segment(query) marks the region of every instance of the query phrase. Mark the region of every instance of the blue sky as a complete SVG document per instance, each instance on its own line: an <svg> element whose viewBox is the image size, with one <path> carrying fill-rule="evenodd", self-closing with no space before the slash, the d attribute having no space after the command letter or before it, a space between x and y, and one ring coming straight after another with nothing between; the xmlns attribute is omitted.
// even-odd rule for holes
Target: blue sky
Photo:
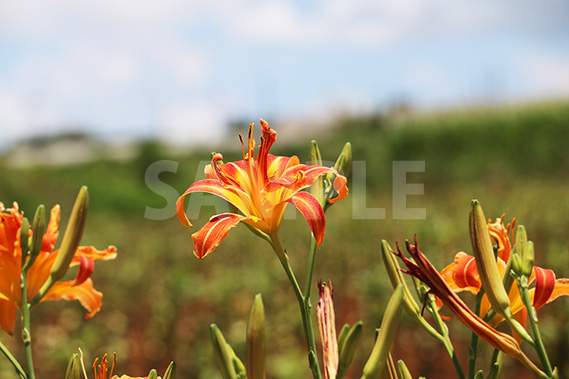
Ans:
<svg viewBox="0 0 569 379"><path fill-rule="evenodd" d="M34 0L23 2L0 2L0 146L29 136L54 134L62 131L79 130L110 138L149 136L184 144L214 141L233 120L257 121L259 117L282 123L325 119L343 112L367 112L402 98L421 108L449 107L490 100L512 102L569 97L569 5L567 1L415 0L385 1L372 0L274 1L246 0L223 1L143 0L106 1Z"/></svg>

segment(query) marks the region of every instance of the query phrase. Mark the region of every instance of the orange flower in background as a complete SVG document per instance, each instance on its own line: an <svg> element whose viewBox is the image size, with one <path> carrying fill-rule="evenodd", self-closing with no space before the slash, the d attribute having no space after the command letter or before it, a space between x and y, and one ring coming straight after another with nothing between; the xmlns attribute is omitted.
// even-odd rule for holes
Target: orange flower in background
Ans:
<svg viewBox="0 0 569 379"><path fill-rule="evenodd" d="M19 211L18 204L14 203L13 208L6 209L0 201L0 327L6 332L10 334L14 331L16 315L16 308L21 309L22 302L20 284L22 253L20 245L20 230L23 218L23 212ZM116 249L113 245L103 250L98 250L93 247L78 247L70 266L80 266L75 280L56 282L40 301L71 300L78 300L88 312L86 319L91 317L98 312L102 304L102 294L94 289L92 281L90 277L94 269L94 260L107 260L116 258ZM43 237L41 251L28 271L27 278L27 297L31 300L36 296L50 275L50 271L59 252L54 247L59 235L60 208L57 204L51 211L50 219L46 232Z"/></svg>
<svg viewBox="0 0 569 379"><path fill-rule="evenodd" d="M246 151L243 139L240 135L244 160L222 164L222 154L215 154L212 159L212 163L205 168L206 179L193 183L177 201L177 217L187 228L192 226L185 213L184 206L184 197L193 192L208 192L223 198L237 209L237 213L226 213L213 216L203 228L192 235L194 243L194 253L200 260L213 251L228 234L230 229L241 221L269 235L278 231L286 207L290 202L301 212L308 222L318 246L322 243L325 231L325 220L324 213L317 199L308 192L299 192L305 188L311 186L319 176L328 173L335 173L334 188L338 195L328 201L332 202L346 197L348 193L346 178L331 168L320 166L300 164L298 157L274 156L268 153L276 138L276 132L270 128L265 121L261 119L262 133L261 144L255 157L255 143L253 139L253 123L250 126L247 149Z"/></svg>
<svg viewBox="0 0 569 379"><path fill-rule="evenodd" d="M110 379L147 379L147 376L143 377L132 377L127 375L123 375L119 377L118 375L113 375L114 368L116 363L116 353L114 353L114 357L112 365L109 371L108 365L107 354L104 355L102 359L100 365L97 357L94 362L93 367L95 374L95 379L106 379L110 377ZM159 375L156 379L162 379Z"/></svg>
<svg viewBox="0 0 569 379"><path fill-rule="evenodd" d="M415 245L412 245L407 242L407 249L414 261L404 257L397 244L398 255L403 261L408 269L407 273L415 277L425 284L430 288L430 292L436 296L462 323L493 347L505 353L514 357L539 376L543 374L523 352L518 343L512 336L498 331L485 322L472 311L455 292L436 269L419 249L417 243L417 239L415 236Z"/></svg>
<svg viewBox="0 0 569 379"><path fill-rule="evenodd" d="M474 257L460 251L455 257L455 261L440 272L447 284L456 292L467 291L477 295L481 289L481 283L479 279L479 275ZM534 307L538 309L561 296L569 296L569 279L556 279L555 273L551 270L535 266L529 279L530 284L535 281L535 287L529 291ZM500 274L504 275L506 265L511 256L512 246L510 235L513 231L514 219L511 224L504 226L502 216L493 223L489 220L488 225L489 234L498 246L498 254L497 263ZM525 326L527 322L527 310L523 304L517 286L513 285L509 293L511 310L517 319ZM481 315L485 315L491 306L485 294L481 304ZM497 315L492 319L491 324L497 325L504 320L502 316Z"/></svg>

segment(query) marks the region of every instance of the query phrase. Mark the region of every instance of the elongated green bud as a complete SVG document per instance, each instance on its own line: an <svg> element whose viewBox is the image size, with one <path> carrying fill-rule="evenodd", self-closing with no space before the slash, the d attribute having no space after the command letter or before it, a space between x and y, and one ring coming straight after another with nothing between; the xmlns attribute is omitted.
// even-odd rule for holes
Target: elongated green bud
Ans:
<svg viewBox="0 0 569 379"><path fill-rule="evenodd" d="M524 256L524 252L527 248L527 243L528 243L526 231L524 225L519 225L517 229L515 241L516 241L510 258L507 263L503 277L504 286L507 292L509 292L514 281L514 276L510 275L512 271L518 279L521 279L522 271L522 257Z"/></svg>
<svg viewBox="0 0 569 379"><path fill-rule="evenodd" d="M510 307L510 303L508 294L505 289L498 268L487 226L487 223L481 206L477 200L473 200L471 204L471 209L469 219L469 227L472 247L481 283L486 293L488 299L495 311L503 316L514 330L526 341L533 343L533 341L525 329L514 317Z"/></svg>
<svg viewBox="0 0 569 379"><path fill-rule="evenodd" d="M313 165L322 166L322 157L317 142L314 140L312 140L310 149L309 154L309 163Z"/></svg>
<svg viewBox="0 0 569 379"><path fill-rule="evenodd" d="M482 285L493 308L500 314L511 314L509 297L503 285L494 254L485 216L481 207L477 200L472 200L469 222L470 233L472 248Z"/></svg>
<svg viewBox="0 0 569 379"><path fill-rule="evenodd" d="M403 360L399 360L398 363L398 367L399 375L401 378L402 379L413 379L410 372L407 367Z"/></svg>
<svg viewBox="0 0 569 379"><path fill-rule="evenodd" d="M334 166L334 169L347 178L351 170L352 162L352 150L351 143L347 142L344 146L341 153L338 158Z"/></svg>
<svg viewBox="0 0 569 379"><path fill-rule="evenodd" d="M21 253L22 262L22 266L24 266L27 257L29 252L29 245L28 247L29 239L29 222L28 220L25 216L22 221L22 224L20 230L20 244L22 255Z"/></svg>
<svg viewBox="0 0 569 379"><path fill-rule="evenodd" d="M46 231L47 226L46 223L46 215L45 206L42 204L37 207L32 226L33 233L30 246L29 253L30 258L31 262L26 265L30 267L33 262L40 253L43 242L43 237Z"/></svg>
<svg viewBox="0 0 569 379"><path fill-rule="evenodd" d="M171 362L163 376L163 379L176 379L176 366L175 362Z"/></svg>
<svg viewBox="0 0 569 379"><path fill-rule="evenodd" d="M147 377L149 379L157 379L157 371L154 369L152 369L149 373Z"/></svg>
<svg viewBox="0 0 569 379"><path fill-rule="evenodd" d="M484 379L484 374L483 370L480 370L475 374L474 379Z"/></svg>
<svg viewBox="0 0 569 379"><path fill-rule="evenodd" d="M533 269L534 257L535 255L534 250L534 246L532 241L528 241L527 246L522 257L522 275L527 276L528 280L531 275Z"/></svg>
<svg viewBox="0 0 569 379"><path fill-rule="evenodd" d="M338 334L338 343L339 349L340 349L344 342L347 336L351 329L350 325L346 323L343 326Z"/></svg>
<svg viewBox="0 0 569 379"><path fill-rule="evenodd" d="M80 370L81 366L80 360L78 354L74 353L71 358L69 362L65 376L65 379L81 379L80 376L81 374Z"/></svg>
<svg viewBox="0 0 569 379"><path fill-rule="evenodd" d="M58 255L52 267L50 276L53 281L58 281L64 277L75 254L81 240L85 227L88 210L89 200L87 187L83 186L80 190L74 205L62 242Z"/></svg>
<svg viewBox="0 0 569 379"><path fill-rule="evenodd" d="M247 329L247 373L249 379L258 379L265 378L265 330L264 307L261 294L256 294L250 313Z"/></svg>
<svg viewBox="0 0 569 379"><path fill-rule="evenodd" d="M234 366L232 358L234 354L232 350L227 343L223 335L219 329L216 324L210 324L210 332L214 351L214 355L223 378L226 379L237 379L237 377Z"/></svg>
<svg viewBox="0 0 569 379"><path fill-rule="evenodd" d="M361 339L363 327L363 323L359 321L350 328L348 327L349 330L341 341L338 338L338 346L339 356L338 371L335 379L341 379L346 373L353 360L355 353Z"/></svg>
<svg viewBox="0 0 569 379"><path fill-rule="evenodd" d="M378 377L385 365L399 325L403 300L403 285L398 285L394 291L389 301L382 321L380 330L371 354L363 369L362 379L369 379Z"/></svg>
<svg viewBox="0 0 569 379"><path fill-rule="evenodd" d="M320 175L313 184L310 189L311 194L317 199L321 206L325 206L324 189L324 176ZM312 139L309 154L309 163L313 165L322 166L322 159L320 151L317 142Z"/></svg>
<svg viewBox="0 0 569 379"><path fill-rule="evenodd" d="M231 362L236 375L237 379L246 379L247 377L245 366L241 360L238 357L231 346L231 345L227 344L227 348L228 348L231 355Z"/></svg>

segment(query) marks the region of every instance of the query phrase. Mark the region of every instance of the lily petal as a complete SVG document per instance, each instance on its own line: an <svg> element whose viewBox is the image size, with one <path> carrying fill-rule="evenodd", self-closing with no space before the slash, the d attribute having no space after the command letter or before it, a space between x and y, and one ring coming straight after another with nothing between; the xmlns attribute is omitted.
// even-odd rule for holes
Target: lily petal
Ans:
<svg viewBox="0 0 569 379"><path fill-rule="evenodd" d="M335 190L338 194L339 195L334 198L332 198L328 200L330 203L334 203L335 201L344 199L348 194L349 192L347 185L347 179L343 176L338 174L335 179L333 185Z"/></svg>
<svg viewBox="0 0 569 379"><path fill-rule="evenodd" d="M80 255L80 259L81 261L80 265L79 270L75 279L72 284L72 286L76 286L81 284L87 280L92 274L94 270L94 262L90 259L83 255Z"/></svg>
<svg viewBox="0 0 569 379"><path fill-rule="evenodd" d="M317 199L311 194L307 192L298 192L290 198L287 202L291 202L303 215L309 224L316 241L317 246L320 246L323 240L325 232L325 218L324 213Z"/></svg>
<svg viewBox="0 0 569 379"><path fill-rule="evenodd" d="M46 232L43 237L41 251L52 252L59 235L60 211L60 205L55 205L51 210L50 215L50 219L47 227Z"/></svg>
<svg viewBox="0 0 569 379"><path fill-rule="evenodd" d="M204 192L211 193L220 197L237 207L242 213L247 214L249 213L247 204L244 200L248 199L248 204L252 201L246 193L233 187L224 187L219 180L205 179L194 183L186 190L184 194L179 197L176 203L177 216L181 223L190 228L192 225L186 215L184 207L184 198L189 194L195 192Z"/></svg>
<svg viewBox="0 0 569 379"><path fill-rule="evenodd" d="M81 304L88 312L85 317L87 319L93 317L100 309L102 305L102 300L103 294L100 292L94 289L93 283L91 279L88 279L80 285L73 286L73 281L59 282L55 283L42 300L43 301L55 301L63 299L69 301L78 300Z"/></svg>
<svg viewBox="0 0 569 379"><path fill-rule="evenodd" d="M222 214L213 216L200 230L192 235L192 238L194 242L194 253L198 258L202 259L214 250L228 234L230 229L235 226L241 221L247 218L247 217L229 213Z"/></svg>
<svg viewBox="0 0 569 379"><path fill-rule="evenodd" d="M555 274L552 270L548 269L544 269L536 266L534 266L535 278L536 282L535 289L535 293L533 301L533 306L537 309L546 304L548 300L553 292L555 285Z"/></svg>
<svg viewBox="0 0 569 379"><path fill-rule="evenodd" d="M0 327L7 333L11 335L13 334L15 328L16 312L16 306L13 301L2 298L0 298Z"/></svg>
<svg viewBox="0 0 569 379"><path fill-rule="evenodd" d="M114 246L109 246L105 249L99 250L92 246L80 246L77 250L71 264L72 266L76 265L81 264L81 257L87 258L93 261L100 260L111 260L116 258L117 254L117 248Z"/></svg>

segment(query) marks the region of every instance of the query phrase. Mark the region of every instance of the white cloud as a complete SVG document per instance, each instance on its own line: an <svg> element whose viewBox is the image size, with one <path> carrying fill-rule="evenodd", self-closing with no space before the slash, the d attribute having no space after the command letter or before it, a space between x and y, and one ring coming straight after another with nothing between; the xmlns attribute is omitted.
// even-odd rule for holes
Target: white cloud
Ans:
<svg viewBox="0 0 569 379"><path fill-rule="evenodd" d="M567 17L569 10L566 0L551 0L547 7L534 0L522 4L513 1L471 0L380 1L374 0L292 0L214 0L206 1L166 0L159 2L148 0L55 0L49 1L3 2L0 14L0 47L3 53L3 69L0 73L0 128L13 128L22 134L33 125L75 122L93 125L108 130L124 124L133 129L140 123L169 125L167 131L188 140L206 133L197 126L210 124L215 131L230 117L239 118L249 111L266 112L265 105L279 103L288 112L337 108L339 103L346 108L370 107L391 93L381 93L356 75L355 83L349 83L350 74L370 65L359 65L357 59L370 56L378 62L377 72L369 72L370 76L389 75L388 85L395 91L427 87L436 99L450 93L460 95L462 82L452 75L464 75L465 69L446 57L433 57L432 45L444 46L444 40L467 46L472 37L486 36L490 45L493 36L505 33L516 38L525 35L567 35ZM503 63L504 71L518 70L527 76L527 90L543 93L566 93L569 61L561 55L537 56L531 52L523 61ZM247 78L281 77L298 80L282 86L277 100L255 97L253 85L247 87ZM263 54L267 50L291 52L290 62L269 69L259 62L249 65L231 60L235 54ZM342 69L342 79L321 91L305 88L320 83L315 68L330 62L320 61L315 51L334 57L346 52L345 61L330 66L321 76L330 75L330 81L335 81L334 73ZM380 58L396 49L400 52L407 48L424 47L424 59L418 55L400 56L401 64L390 62L392 72L385 72ZM232 103L215 101L212 94L233 99ZM42 111L29 116L30 103ZM303 96L302 104L294 99L302 92L312 95ZM444 71L455 63L453 74ZM486 52L479 41L480 55Z"/></svg>
<svg viewBox="0 0 569 379"><path fill-rule="evenodd" d="M218 141L224 132L224 125L227 115L223 113L218 104L206 101L195 101L184 103L168 104L162 109L159 124L161 125L158 133L158 137L171 143L178 144L206 144Z"/></svg>
<svg viewBox="0 0 569 379"><path fill-rule="evenodd" d="M546 54L537 55L533 54L528 56L521 56L516 61L517 71L519 76L531 90L525 97L537 98L542 97L565 97L569 96L569 55L562 56Z"/></svg>

